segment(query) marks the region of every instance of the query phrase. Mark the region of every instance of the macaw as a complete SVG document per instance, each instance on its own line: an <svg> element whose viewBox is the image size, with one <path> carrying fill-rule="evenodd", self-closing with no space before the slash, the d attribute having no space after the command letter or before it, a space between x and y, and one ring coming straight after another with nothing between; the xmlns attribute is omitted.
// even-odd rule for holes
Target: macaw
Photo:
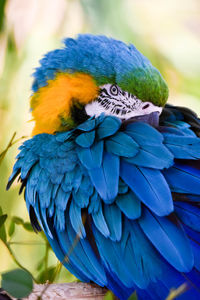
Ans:
<svg viewBox="0 0 200 300"><path fill-rule="evenodd" d="M21 182L20 194L24 190L25 199L31 222L35 231L43 230L56 256L68 270L83 282L93 282L112 291L120 299L127 299L135 290L139 299L165 299L172 288L185 287L185 291L178 299L200 299L200 133L200 121L194 112L186 108L173 106L166 103L168 96L168 87L160 72L135 47L105 36L83 34L74 39L70 38L64 39L64 47L47 53L40 62L40 66L35 70L30 105L35 125L31 138L22 144L7 186L8 190L18 175Z"/></svg>

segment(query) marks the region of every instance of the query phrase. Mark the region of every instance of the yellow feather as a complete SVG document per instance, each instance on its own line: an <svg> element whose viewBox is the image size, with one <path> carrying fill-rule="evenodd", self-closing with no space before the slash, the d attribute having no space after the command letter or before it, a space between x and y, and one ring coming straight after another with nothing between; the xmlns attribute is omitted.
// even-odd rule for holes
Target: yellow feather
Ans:
<svg viewBox="0 0 200 300"><path fill-rule="evenodd" d="M47 85L41 88L32 96L31 101L32 114L35 122L35 126L31 135L35 135L41 133L55 133L53 132L58 131L61 125L61 121L60 116L66 118L70 118L70 110L74 102L75 101L81 104L86 104L90 102L96 98L98 94L99 89L94 80L91 76L83 73L76 73L72 74L62 73L58 73L54 80L49 80Z"/></svg>

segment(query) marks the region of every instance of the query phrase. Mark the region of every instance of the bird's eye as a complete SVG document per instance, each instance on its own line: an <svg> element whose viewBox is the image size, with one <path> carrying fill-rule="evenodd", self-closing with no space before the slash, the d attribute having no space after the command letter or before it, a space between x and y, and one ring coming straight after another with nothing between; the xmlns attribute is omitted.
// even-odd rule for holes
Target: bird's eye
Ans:
<svg viewBox="0 0 200 300"><path fill-rule="evenodd" d="M110 93L115 96L117 96L119 92L118 87L116 85L112 85L110 88Z"/></svg>

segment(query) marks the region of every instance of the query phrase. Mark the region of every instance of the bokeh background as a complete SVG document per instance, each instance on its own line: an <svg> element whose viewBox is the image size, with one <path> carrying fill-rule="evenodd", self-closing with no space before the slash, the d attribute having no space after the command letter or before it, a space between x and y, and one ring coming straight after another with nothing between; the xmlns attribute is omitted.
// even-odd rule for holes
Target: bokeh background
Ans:
<svg viewBox="0 0 200 300"><path fill-rule="evenodd" d="M169 103L188 106L200 114L200 0L194 0L94 0L0 0L0 153L6 148L14 132L17 132L16 139L22 136L29 136L33 125L29 111L29 100L31 93L30 89L32 80L31 75L43 54L48 51L61 46L61 40L66 36L74 37L79 33L105 34L134 44L159 69L169 85L170 92ZM22 196L18 197L18 187L17 182L9 192L4 191L20 142L10 148L4 159L0 163L0 205L9 217L6 225L8 228L11 216L18 216L28 221L28 216ZM37 275L36 267L45 254L44 243L40 236L29 232L18 226L12 238L12 248L18 260L32 272ZM0 240L0 272L14 268L15 264ZM58 281L70 281L75 279L68 272L63 270ZM56 265L56 259L51 252L48 259L49 265Z"/></svg>

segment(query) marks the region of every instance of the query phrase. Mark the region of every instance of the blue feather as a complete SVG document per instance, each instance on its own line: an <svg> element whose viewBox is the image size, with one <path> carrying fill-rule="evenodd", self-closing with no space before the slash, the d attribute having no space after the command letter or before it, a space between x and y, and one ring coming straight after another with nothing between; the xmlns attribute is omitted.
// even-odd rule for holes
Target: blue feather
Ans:
<svg viewBox="0 0 200 300"><path fill-rule="evenodd" d="M146 235L157 249L169 263L181 272L189 272L192 268L194 263L194 259L190 244L188 239L181 225L176 222L172 222L169 218L165 217L157 217L152 213L146 209L143 209L143 213L141 218L139 219L139 223L141 227Z"/></svg>
<svg viewBox="0 0 200 300"><path fill-rule="evenodd" d="M182 222L194 230L200 232L200 209L198 206L192 205L188 203L180 202L176 202L175 206L175 210L176 214Z"/></svg>
<svg viewBox="0 0 200 300"><path fill-rule="evenodd" d="M126 222L126 227L129 227L130 234L132 247L133 251L133 256L137 265L137 270L139 274L140 272L141 280L146 280L146 285L148 285L151 281L155 282L161 276L163 264L162 265L160 257L155 249L149 240L148 240L143 232L137 222L133 221L132 221L127 224Z"/></svg>
<svg viewBox="0 0 200 300"><path fill-rule="evenodd" d="M86 236L85 228L84 227L82 221L81 210L82 209L73 202L75 201L72 201L70 205L69 211L69 215L71 223L73 228L79 237L80 236L82 238Z"/></svg>
<svg viewBox="0 0 200 300"><path fill-rule="evenodd" d="M53 235L48 223L47 218L47 209L45 208L41 208L39 202L39 197L38 200L36 202L36 210L38 210L38 214L40 214L40 219L42 222L44 230L45 230L50 238L53 239Z"/></svg>
<svg viewBox="0 0 200 300"><path fill-rule="evenodd" d="M57 150L57 153L56 153L59 158L64 158L70 153L68 152L73 153L70 151L74 151L75 147L75 143L71 141L68 141L64 143L59 146Z"/></svg>
<svg viewBox="0 0 200 300"><path fill-rule="evenodd" d="M93 220L96 227L102 234L106 237L110 236L110 232L107 225L106 221L104 217L102 209L102 205L100 203L99 208L97 212L93 212L92 215Z"/></svg>
<svg viewBox="0 0 200 300"><path fill-rule="evenodd" d="M36 196L34 206L34 211L36 216L39 223L39 224L44 232L46 232L46 233L50 239L54 239L53 238L51 231L48 226L48 225L47 223L47 228L43 219L43 214L42 216L39 203L39 199L37 194ZM45 219L46 217L46 212L45 214Z"/></svg>
<svg viewBox="0 0 200 300"><path fill-rule="evenodd" d="M120 194L124 194L128 192L128 188L127 184L125 184L119 177L119 182L118 193Z"/></svg>
<svg viewBox="0 0 200 300"><path fill-rule="evenodd" d="M54 227L60 232L64 231L65 227L65 219L66 219L65 215L65 211L63 209L57 208L56 208L54 212Z"/></svg>
<svg viewBox="0 0 200 300"><path fill-rule="evenodd" d="M132 277L130 275L119 251L118 250L117 252L113 245L117 243L112 242L109 238L105 238L94 226L93 228L93 232L98 249L99 253L104 264L106 268L109 272L107 273L114 273L115 277L118 278L119 282L123 284L127 287L132 287L134 283Z"/></svg>
<svg viewBox="0 0 200 300"><path fill-rule="evenodd" d="M145 123L137 122L121 126L121 122L118 118L102 115L96 119L92 118L81 124L75 129L67 133L41 134L24 143L10 179L14 180L21 168L23 185L26 185L25 196L28 210L32 205L36 216L47 236L57 256L70 271L82 280L95 282L113 289L123 299L127 299L128 295L136 288L140 295L154 299L164 298L172 286L177 287L185 281L185 274L181 275L175 268L181 272L188 272L188 281L193 280L196 286L199 281L199 274L192 267L200 269L198 260L200 239L199 224L200 171L198 169L198 161L191 162L185 159L199 157L199 140L184 122L170 123L178 128L158 127L158 130ZM173 216L165 217L174 210L172 200L171 191L186 193L183 200L188 202L197 201L194 204L175 202L175 214L183 224L173 221ZM184 159L172 166L174 157L171 151ZM89 214L84 228L84 216L81 212ZM159 169L172 168L163 171L164 177ZM187 295L196 295L193 290ZM146 289L146 293L142 292L141 288ZM149 211L145 206L149 207L153 212ZM92 235L90 241L86 239ZM166 216L161 218L157 216Z"/></svg>
<svg viewBox="0 0 200 300"><path fill-rule="evenodd" d="M196 290L195 296L197 297L195 298L193 298L195 300L199 298L200 290L200 273L197 269L193 268L193 270L191 272L184 274L185 277L189 283L192 288ZM191 292L191 296L192 298L192 293Z"/></svg>
<svg viewBox="0 0 200 300"><path fill-rule="evenodd" d="M54 238L53 240L48 237L48 234L47 237L52 248L54 252L58 258L67 269L75 276L81 280L85 282L89 282L90 281L87 275L88 274L83 274L83 273L77 265L72 262L71 257L66 256L67 254L63 249L59 242L57 235L55 232L55 229L54 232L51 228L52 233L53 231ZM70 249L71 245L68 245L68 248Z"/></svg>
<svg viewBox="0 0 200 300"><path fill-rule="evenodd" d="M200 249L200 245L194 241L192 240L190 240L190 245L191 243L192 250L194 257L194 266L199 272L200 270L200 261L199 257Z"/></svg>
<svg viewBox="0 0 200 300"><path fill-rule="evenodd" d="M32 158L34 159L28 162L27 160L26 162L26 155L23 159L21 170L21 178L24 179L26 178L30 170L38 160L38 157L36 156Z"/></svg>
<svg viewBox="0 0 200 300"><path fill-rule="evenodd" d="M181 165L180 164L176 164L168 170L164 170L163 173L167 182L174 191L176 191L176 189L184 191L185 193L194 194L200 195L200 188L199 190L200 184L200 172L195 170L195 169L190 167Z"/></svg>
<svg viewBox="0 0 200 300"><path fill-rule="evenodd" d="M82 147L87 148L91 146L94 142L95 136L95 131L89 131L91 132L86 132L79 135L78 136L75 140L78 145Z"/></svg>
<svg viewBox="0 0 200 300"><path fill-rule="evenodd" d="M80 207L80 208L84 208L88 206L89 202L89 195L88 195L85 193L79 188L78 191L75 192L75 191L72 192L73 198L74 202L75 200L76 205Z"/></svg>
<svg viewBox="0 0 200 300"><path fill-rule="evenodd" d="M187 235L190 239L191 240L193 240L199 244L200 244L200 233L192 229L186 225L184 224L182 224L185 231Z"/></svg>
<svg viewBox="0 0 200 300"><path fill-rule="evenodd" d="M36 164L33 168L30 175L29 180L28 179L29 183L33 186L36 186L38 183L39 182L40 174L42 170L40 166L38 165L40 164Z"/></svg>
<svg viewBox="0 0 200 300"><path fill-rule="evenodd" d="M160 171L146 168L137 167L122 161L121 164L120 175L122 178L142 202L155 212L159 216L167 215L173 211L173 203L171 193L169 188L163 176Z"/></svg>
<svg viewBox="0 0 200 300"><path fill-rule="evenodd" d="M173 126L170 122L170 127L168 126L159 126L159 130L164 136L166 132L166 134L171 134L181 136L185 136L185 135L184 131L181 130L177 128L171 126ZM190 132L192 132L192 136L196 136L192 131Z"/></svg>
<svg viewBox="0 0 200 300"><path fill-rule="evenodd" d="M133 192L129 191L129 192L125 194L119 195L115 198L116 203L120 209L128 218L132 219L136 219L140 217L141 213L141 202Z"/></svg>
<svg viewBox="0 0 200 300"><path fill-rule="evenodd" d="M95 127L95 119L93 118L91 118L89 119L83 123L78 125L76 128L77 129L82 130L80 131L85 131L85 132L93 130Z"/></svg>
<svg viewBox="0 0 200 300"><path fill-rule="evenodd" d="M120 209L115 205L117 204L112 204L110 205L104 204L103 211L106 222L107 223L110 234L109 237L112 241L118 241L121 239L122 231L122 218Z"/></svg>
<svg viewBox="0 0 200 300"><path fill-rule="evenodd" d="M79 188L81 184L82 180L83 173L82 172L79 165L78 165L70 172L66 172L65 175L64 180L62 182L62 187L65 192L69 192L70 191L74 188L74 189L76 192Z"/></svg>
<svg viewBox="0 0 200 300"><path fill-rule="evenodd" d="M97 213L99 209L101 204L101 200L97 192L96 191L95 189L93 192L93 194L90 198L90 202L88 208L88 212L89 214L96 213Z"/></svg>
<svg viewBox="0 0 200 300"><path fill-rule="evenodd" d="M49 174L47 172L46 173L44 169L41 169L40 176L40 180L38 181L37 188L39 193L45 193L49 187L50 182L49 178Z"/></svg>
<svg viewBox="0 0 200 300"><path fill-rule="evenodd" d="M63 231L61 232L57 230L57 237L61 251L64 253L64 257L62 261L62 263L66 265L68 269L68 265L71 265L72 272L77 269L80 275L77 277L81 276L82 277L83 276L86 280L86 282L90 281L90 277L92 276L93 277L90 271L81 261L79 256L77 256L76 252L73 248L76 242L77 242L76 238L75 238L72 243L69 238L70 226L68 230L69 231Z"/></svg>
<svg viewBox="0 0 200 300"><path fill-rule="evenodd" d="M86 175L82 177L82 181L79 189L84 193L85 193L85 195L90 197L93 193L93 189L94 190L89 177L90 176Z"/></svg>
<svg viewBox="0 0 200 300"><path fill-rule="evenodd" d="M131 157L135 156L138 152L139 148L138 144L129 136L126 134L122 132L119 132L117 133L106 141L105 143L105 147L107 151L107 152L112 153L119 156L127 157Z"/></svg>
<svg viewBox="0 0 200 300"><path fill-rule="evenodd" d="M73 130L70 131L60 132L57 133L55 137L56 141L63 143L64 142L70 138L73 134Z"/></svg>
<svg viewBox="0 0 200 300"><path fill-rule="evenodd" d="M59 155L60 150L61 151L65 152L65 156L67 153L67 152L73 150L75 148L75 144L74 141L70 140L71 141L67 141L63 143L62 142L58 148L57 154Z"/></svg>
<svg viewBox="0 0 200 300"><path fill-rule="evenodd" d="M102 163L103 153L103 149L104 143L103 141L99 141L99 142L92 145L91 147L87 148L78 148L77 150L77 154L80 161L87 169L91 169L98 168L100 167Z"/></svg>
<svg viewBox="0 0 200 300"><path fill-rule="evenodd" d="M63 180L64 176L63 174L59 174L55 172L52 172L50 175L50 179L52 184L57 185L61 184Z"/></svg>
<svg viewBox="0 0 200 300"><path fill-rule="evenodd" d="M74 174L74 170L73 170L69 172L66 172L63 180L61 184L62 188L65 193L71 192L71 190L72 190L74 186L73 185ZM83 173L79 172L80 176L79 175L80 184L82 179L82 174Z"/></svg>
<svg viewBox="0 0 200 300"><path fill-rule="evenodd" d="M121 122L119 118L109 116L108 115L98 127L97 130L97 136L99 139L103 139L112 135L116 133L120 127L121 126Z"/></svg>
<svg viewBox="0 0 200 300"><path fill-rule="evenodd" d="M90 274L90 278L98 284L101 285L105 285L106 281L105 273L103 268L101 264L99 263L88 242L87 239L85 239L77 240L77 238L76 234L70 225L69 218L66 225L67 231L68 232L65 231L63 236L62 241L64 240L67 234L68 234L70 245L71 243L71 252L74 252L75 255L77 260L76 265L81 265L83 269L84 268L87 275Z"/></svg>
<svg viewBox="0 0 200 300"><path fill-rule="evenodd" d="M48 208L48 215L50 218L54 215L55 211L55 204L53 199L52 199L49 207Z"/></svg>
<svg viewBox="0 0 200 300"><path fill-rule="evenodd" d="M52 195L52 199L54 199L56 197L58 190L60 186L59 184L54 184L53 186Z"/></svg>
<svg viewBox="0 0 200 300"><path fill-rule="evenodd" d="M137 122L133 122L135 123L128 124L126 128L125 132L129 135L140 145L157 145L162 143L163 139L163 137L161 133L160 133L154 128L148 124L147 123Z"/></svg>
<svg viewBox="0 0 200 300"><path fill-rule="evenodd" d="M125 161L138 166L146 167L155 169L159 169L168 168L173 165L173 160L174 156L163 146L158 145L160 146L155 146L151 147L151 151L149 148L145 147L145 149L140 149L138 153L135 157L130 158L126 158L124 159Z"/></svg>
<svg viewBox="0 0 200 300"><path fill-rule="evenodd" d="M199 155L198 149L196 150L198 151L194 152L191 146L186 146L182 145L176 146L178 145L172 145L166 144L166 146L173 154L176 159L195 159L199 157L198 155Z"/></svg>
<svg viewBox="0 0 200 300"><path fill-rule="evenodd" d="M103 159L102 167L90 170L88 170L89 175L91 180L97 191L103 200L107 203L112 203L114 200L118 192L119 172L119 157L116 156L109 153L104 152Z"/></svg>
<svg viewBox="0 0 200 300"><path fill-rule="evenodd" d="M30 205L34 206L36 197L36 187L30 184L30 182L28 182L27 186L26 184L25 195L26 200L27 198L26 202Z"/></svg>
<svg viewBox="0 0 200 300"><path fill-rule="evenodd" d="M54 200L54 202L57 208L61 210L65 211L66 208L71 195L71 192L67 192L67 194L62 188L61 186L58 190L58 191Z"/></svg>
<svg viewBox="0 0 200 300"><path fill-rule="evenodd" d="M169 144L180 146L181 144L184 145L196 145L200 146L200 139L197 137L186 136L180 135L175 134L163 133L164 139L164 143Z"/></svg>

